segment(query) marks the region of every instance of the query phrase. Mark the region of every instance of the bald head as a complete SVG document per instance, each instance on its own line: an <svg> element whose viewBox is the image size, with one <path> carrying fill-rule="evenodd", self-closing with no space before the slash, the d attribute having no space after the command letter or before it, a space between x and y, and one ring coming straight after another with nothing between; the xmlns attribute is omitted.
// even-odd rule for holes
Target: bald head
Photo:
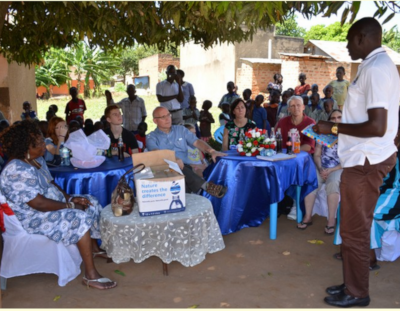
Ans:
<svg viewBox="0 0 400 311"><path fill-rule="evenodd" d="M154 109L152 114L154 119L155 116L156 117L160 117L160 116L168 114L169 112L166 108L159 106L161 107L158 107Z"/></svg>
<svg viewBox="0 0 400 311"><path fill-rule="evenodd" d="M382 35L382 28L378 21L373 18L367 17L360 20L353 24L349 30L347 37L348 43L347 48L352 59L356 60L360 58L364 59L374 50L381 47Z"/></svg>

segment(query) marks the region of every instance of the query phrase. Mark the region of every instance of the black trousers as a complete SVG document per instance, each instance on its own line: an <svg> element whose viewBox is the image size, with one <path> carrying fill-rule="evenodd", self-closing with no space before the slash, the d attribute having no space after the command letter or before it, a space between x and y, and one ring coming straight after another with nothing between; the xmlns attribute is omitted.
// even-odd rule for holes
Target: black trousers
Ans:
<svg viewBox="0 0 400 311"><path fill-rule="evenodd" d="M184 167L182 171L185 176L185 179L186 193L196 193L200 190L202 186L206 181L203 179L193 171L191 166L184 163Z"/></svg>

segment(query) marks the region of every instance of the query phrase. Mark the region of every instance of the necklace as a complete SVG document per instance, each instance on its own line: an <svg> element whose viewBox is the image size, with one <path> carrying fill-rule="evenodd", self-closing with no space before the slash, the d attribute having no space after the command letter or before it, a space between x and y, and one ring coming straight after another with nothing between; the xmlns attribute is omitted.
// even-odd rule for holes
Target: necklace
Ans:
<svg viewBox="0 0 400 311"><path fill-rule="evenodd" d="M30 165L34 167L40 174L41 175L45 178L45 180L49 183L51 182L52 178L51 174L47 171L43 169L43 168L36 160L32 160L33 164L26 159L24 159L25 162Z"/></svg>

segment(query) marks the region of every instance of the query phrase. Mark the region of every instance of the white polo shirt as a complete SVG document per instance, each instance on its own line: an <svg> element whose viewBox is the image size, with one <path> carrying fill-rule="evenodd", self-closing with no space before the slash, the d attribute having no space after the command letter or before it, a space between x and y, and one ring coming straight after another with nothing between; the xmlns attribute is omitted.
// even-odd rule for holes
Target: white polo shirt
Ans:
<svg viewBox="0 0 400 311"><path fill-rule="evenodd" d="M400 95L400 81L399 74L396 67L383 48L378 48L373 51L363 60L358 69L357 75L354 81L350 84L344 106L342 122L354 124L368 121L368 109L383 108L387 110L387 129L384 137L375 137L361 138L343 134L339 134L338 149L338 153L342 167L353 167L359 165L364 165L366 158L373 165L384 161L397 151L394 141L398 128L399 105Z"/></svg>
<svg viewBox="0 0 400 311"><path fill-rule="evenodd" d="M175 80L172 84L167 81L169 80L164 80L156 84L156 95L167 96L178 95L179 93L179 85ZM169 110L181 109L181 105L179 101L177 99L173 99L165 102L160 103L160 106L164 107Z"/></svg>

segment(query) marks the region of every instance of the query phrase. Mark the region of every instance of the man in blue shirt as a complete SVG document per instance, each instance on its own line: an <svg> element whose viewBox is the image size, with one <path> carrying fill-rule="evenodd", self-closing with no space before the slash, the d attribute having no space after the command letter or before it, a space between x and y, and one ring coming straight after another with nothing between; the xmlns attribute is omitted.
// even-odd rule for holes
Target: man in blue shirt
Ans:
<svg viewBox="0 0 400 311"><path fill-rule="evenodd" d="M199 176L192 170L188 157L188 144L192 147L197 148L204 153L210 153L214 162L218 156L226 156L226 154L216 151L205 142L199 139L185 127L180 125L172 125L171 113L165 107L157 107L153 113L153 120L157 127L154 131L148 134L146 138L146 143L148 151L161 150L171 150L175 151L177 162L183 173L185 175L186 191L197 193L202 189L214 196L221 198L225 195L227 188L221 185L216 185L211 182L207 182Z"/></svg>
<svg viewBox="0 0 400 311"><path fill-rule="evenodd" d="M183 70L178 69L177 71L176 69L176 74L181 77L182 85L181 85L184 98L182 103L181 101L181 107L183 110L187 108L189 108L190 102L190 98L195 95L194 89L192 84L186 81L182 81L185 76L185 74Z"/></svg>

